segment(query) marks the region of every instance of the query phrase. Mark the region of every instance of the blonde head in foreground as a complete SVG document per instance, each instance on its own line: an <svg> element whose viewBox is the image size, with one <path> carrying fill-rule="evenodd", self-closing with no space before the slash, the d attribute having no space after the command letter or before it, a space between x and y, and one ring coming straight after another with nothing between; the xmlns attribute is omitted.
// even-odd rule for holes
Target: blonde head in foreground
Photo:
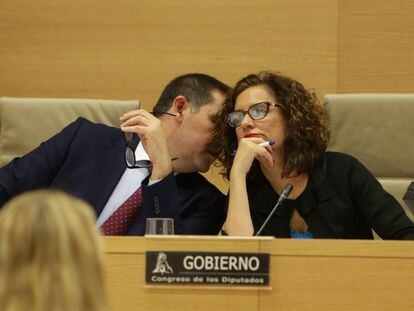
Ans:
<svg viewBox="0 0 414 311"><path fill-rule="evenodd" d="M6 204L0 212L0 310L5 311L36 310L85 310L92 311L105 309L105 296L104 292L102 258L103 254L98 232L95 226L95 218L91 207L83 201L70 196L62 192L49 190L41 190L26 193L15 198Z"/></svg>

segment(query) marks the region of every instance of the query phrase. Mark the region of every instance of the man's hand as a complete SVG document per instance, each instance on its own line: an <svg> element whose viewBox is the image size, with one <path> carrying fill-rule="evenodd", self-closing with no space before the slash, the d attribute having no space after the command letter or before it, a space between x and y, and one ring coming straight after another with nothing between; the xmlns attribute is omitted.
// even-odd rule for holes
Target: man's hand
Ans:
<svg viewBox="0 0 414 311"><path fill-rule="evenodd" d="M145 150L153 166L152 173L150 179L155 180L162 179L172 172L172 168L171 157L168 150L165 136L161 125L161 121L148 112L142 109L138 109L126 113L120 118L121 124L121 130L125 132L137 133L139 136Z"/></svg>

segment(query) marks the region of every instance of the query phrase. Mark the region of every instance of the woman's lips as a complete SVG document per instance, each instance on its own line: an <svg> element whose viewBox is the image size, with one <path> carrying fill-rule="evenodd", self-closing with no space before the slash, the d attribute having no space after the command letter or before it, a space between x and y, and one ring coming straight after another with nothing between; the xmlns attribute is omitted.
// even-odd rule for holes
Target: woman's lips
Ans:
<svg viewBox="0 0 414 311"><path fill-rule="evenodd" d="M244 134L243 138L258 137L263 137L263 135L259 134L250 133L245 135Z"/></svg>

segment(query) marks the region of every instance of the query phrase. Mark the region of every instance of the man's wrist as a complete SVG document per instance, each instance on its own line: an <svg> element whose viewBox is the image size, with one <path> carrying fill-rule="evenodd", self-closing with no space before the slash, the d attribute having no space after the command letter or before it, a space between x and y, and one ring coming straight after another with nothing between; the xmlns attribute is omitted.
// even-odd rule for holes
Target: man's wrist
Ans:
<svg viewBox="0 0 414 311"><path fill-rule="evenodd" d="M155 180L149 180L148 183L148 187L149 187L157 183L163 179L157 179Z"/></svg>
<svg viewBox="0 0 414 311"><path fill-rule="evenodd" d="M155 166L154 166L150 177L150 181L160 180L164 178L169 175L172 171L172 166L170 165L169 167L159 168L158 168Z"/></svg>

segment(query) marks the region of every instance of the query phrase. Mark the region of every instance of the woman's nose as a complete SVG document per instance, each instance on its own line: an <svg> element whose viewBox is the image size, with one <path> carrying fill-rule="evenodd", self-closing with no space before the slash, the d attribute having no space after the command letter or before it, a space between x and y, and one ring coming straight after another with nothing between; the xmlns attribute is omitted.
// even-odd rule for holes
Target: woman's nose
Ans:
<svg viewBox="0 0 414 311"><path fill-rule="evenodd" d="M250 116L248 113L246 113L243 118L240 124L241 127L250 127L248 126L252 127L254 125L254 121Z"/></svg>

